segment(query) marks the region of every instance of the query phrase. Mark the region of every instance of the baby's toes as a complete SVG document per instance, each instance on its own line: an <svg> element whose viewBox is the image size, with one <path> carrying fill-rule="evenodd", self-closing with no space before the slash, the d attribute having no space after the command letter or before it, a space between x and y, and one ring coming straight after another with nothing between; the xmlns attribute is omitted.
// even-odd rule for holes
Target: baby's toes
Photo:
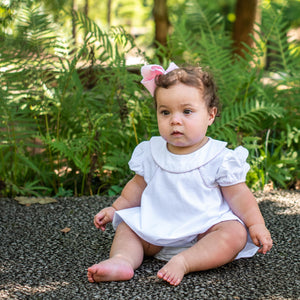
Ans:
<svg viewBox="0 0 300 300"><path fill-rule="evenodd" d="M179 285L179 284L181 281L179 278L175 277L170 281L169 282L170 284L175 286Z"/></svg>
<svg viewBox="0 0 300 300"><path fill-rule="evenodd" d="M162 269L158 271L157 276L158 278L163 279L165 280L166 274L167 274L165 270L163 269Z"/></svg>
<svg viewBox="0 0 300 300"><path fill-rule="evenodd" d="M92 283L93 282L94 282L93 276L92 273L89 272L87 273L88 281Z"/></svg>

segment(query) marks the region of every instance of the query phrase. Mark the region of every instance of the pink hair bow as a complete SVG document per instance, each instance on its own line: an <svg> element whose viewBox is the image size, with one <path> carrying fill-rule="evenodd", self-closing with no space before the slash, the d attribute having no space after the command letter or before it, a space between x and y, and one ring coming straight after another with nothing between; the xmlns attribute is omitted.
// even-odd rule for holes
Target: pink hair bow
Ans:
<svg viewBox="0 0 300 300"><path fill-rule="evenodd" d="M150 93L153 97L156 86L155 81L155 77L158 75L162 74L166 74L178 68L180 68L174 63L172 61L166 71L162 66L158 65L146 65L141 68L141 75L143 76L143 80L141 82L146 88Z"/></svg>

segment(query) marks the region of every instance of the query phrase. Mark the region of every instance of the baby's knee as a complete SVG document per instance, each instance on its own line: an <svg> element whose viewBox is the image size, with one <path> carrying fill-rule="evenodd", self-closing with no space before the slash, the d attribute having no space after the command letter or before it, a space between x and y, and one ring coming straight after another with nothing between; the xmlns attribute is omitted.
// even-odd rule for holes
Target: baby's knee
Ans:
<svg viewBox="0 0 300 300"><path fill-rule="evenodd" d="M244 225L238 221L226 221L221 223L217 224L216 229L220 231L219 232L223 238L224 244L226 244L232 248L239 250L243 249L246 244L247 240L247 231Z"/></svg>
<svg viewBox="0 0 300 300"><path fill-rule="evenodd" d="M242 249L245 247L247 240L247 231L244 225L239 222L240 221L235 221L233 225L232 230L231 238L232 242L236 248L241 250Z"/></svg>

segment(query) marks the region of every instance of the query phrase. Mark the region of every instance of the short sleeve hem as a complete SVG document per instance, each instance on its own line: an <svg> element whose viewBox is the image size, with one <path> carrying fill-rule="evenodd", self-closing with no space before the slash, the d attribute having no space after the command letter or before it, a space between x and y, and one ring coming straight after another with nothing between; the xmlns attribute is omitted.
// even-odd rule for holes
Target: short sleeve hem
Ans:
<svg viewBox="0 0 300 300"><path fill-rule="evenodd" d="M130 160L128 163L130 169L136 173L136 174L144 177L144 168L143 164L145 152L147 145L148 142L143 142L138 145L137 146L134 150Z"/></svg>
<svg viewBox="0 0 300 300"><path fill-rule="evenodd" d="M229 186L244 182L246 181L246 177L248 170L249 172L250 167L246 160L248 156L248 150L241 146L240 146L233 150L229 150L225 155L222 163L216 175L216 182L221 186Z"/></svg>
<svg viewBox="0 0 300 300"><path fill-rule="evenodd" d="M147 184L149 183L157 169L157 165L153 159L151 152L150 146L150 142L149 141L145 141L141 143L135 148L135 149L129 162L129 168L133 171L138 175L142 176Z"/></svg>

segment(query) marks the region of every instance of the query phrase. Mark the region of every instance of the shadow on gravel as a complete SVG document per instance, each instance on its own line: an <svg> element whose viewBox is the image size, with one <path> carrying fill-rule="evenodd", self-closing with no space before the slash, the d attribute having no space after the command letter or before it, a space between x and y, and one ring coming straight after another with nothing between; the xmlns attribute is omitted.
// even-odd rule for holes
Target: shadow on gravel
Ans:
<svg viewBox="0 0 300 300"><path fill-rule="evenodd" d="M69 198L60 199L57 204L22 206L12 199L0 199L0 232L1 236L0 255L0 299L159 299L300 299L299 265L300 261L299 230L300 226L299 193L281 193L279 197L272 194L258 196L259 204L274 241L274 246L270 253L264 256L259 254L250 259L242 259L217 269L204 272L199 272L187 275L178 287L173 287L162 281L156 279L156 272L162 267L163 263L154 259L146 259L143 264L137 271L133 279L127 282L113 282L97 284L90 284L86 278L86 270L90 265L107 258L114 233L111 226L103 233L96 230L92 222L93 216L103 207L111 204L112 198L99 197ZM60 230L70 228L70 232L64 233Z"/></svg>

